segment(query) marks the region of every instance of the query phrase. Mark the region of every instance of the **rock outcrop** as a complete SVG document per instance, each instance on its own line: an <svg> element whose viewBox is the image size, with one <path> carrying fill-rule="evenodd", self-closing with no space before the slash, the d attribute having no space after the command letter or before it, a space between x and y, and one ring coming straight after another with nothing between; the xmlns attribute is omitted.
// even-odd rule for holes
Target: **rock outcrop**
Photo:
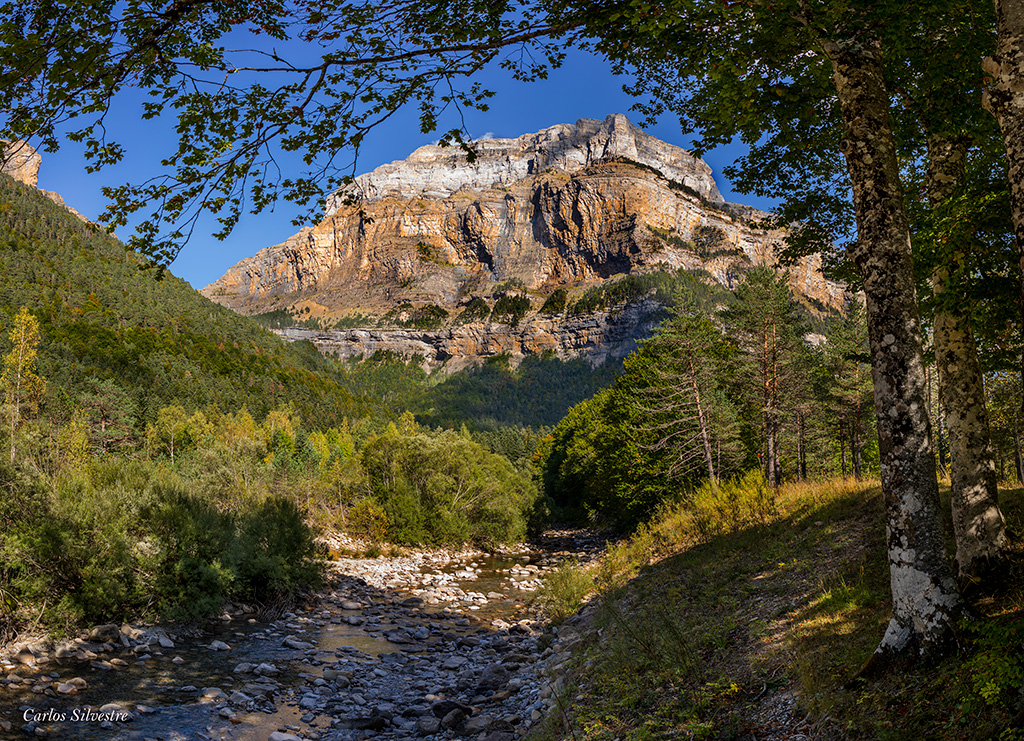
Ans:
<svg viewBox="0 0 1024 741"><path fill-rule="evenodd" d="M379 350L409 357L418 357L427 371L442 367L451 372L493 356L506 355L513 359L549 353L561 359L584 358L596 366L611 358L623 358L634 349L638 341L650 336L662 315L656 302L647 300L589 314L556 318L535 315L516 325L494 322L479 322L431 330L396 328L343 329L327 331L298 328L281 329L278 334L291 341L309 340L323 353L346 360L358 357L369 357Z"/></svg>
<svg viewBox="0 0 1024 741"><path fill-rule="evenodd" d="M26 142L20 140L12 142L0 140L0 171L10 176L15 180L33 188L38 188L38 175L42 159L37 150ZM85 222L95 224L75 209L67 205L61 195L52 191L39 189L39 192L58 205L66 209L76 217Z"/></svg>
<svg viewBox="0 0 1024 741"><path fill-rule="evenodd" d="M0 172L10 175L14 179L32 187L37 187L39 170L41 163L41 155L30 145L24 141L19 140L12 142L3 140L0 152Z"/></svg>
<svg viewBox="0 0 1024 741"><path fill-rule="evenodd" d="M685 151L644 134L620 114L599 121L585 119L514 139L492 139L475 142L479 157L470 164L459 148L421 147L406 160L385 165L358 178L353 190L330 197L324 221L239 263L201 292L213 300L247 315L282 309L332 325L343 316L387 317L404 307L438 306L454 318L474 296L493 302L496 287L521 285L534 311L559 287L573 293L626 274L680 269L696 270L731 290L751 265L773 264L784 233L757 227L764 214L748 207L724 203L706 164ZM481 325L454 326L433 334L369 331L363 335L338 331L332 339L316 340L321 347L344 356L364 354L370 346L458 362L494 345L515 356L553 349L558 355L619 356L629 350L611 350L610 339L576 342L565 318L553 320L537 316L513 328ZM843 287L823 279L819 257L812 255L788 270L793 290L818 309L840 308L847 301ZM346 204L345 194L359 199Z"/></svg>
<svg viewBox="0 0 1024 741"><path fill-rule="evenodd" d="M472 163L461 147L428 145L415 150L407 159L381 166L355 179L355 185L328 199L325 213L329 216L340 210L347 194L366 200L379 200L383 198L447 198L462 189L479 190L503 187L550 169L573 175L599 162L615 159L626 159L660 171L665 177L682 184L704 198L717 203L723 202L708 165L681 148L663 142L637 128L623 114L611 114L605 120L579 119L575 125L561 124L513 139L482 139L471 143L476 157Z"/></svg>

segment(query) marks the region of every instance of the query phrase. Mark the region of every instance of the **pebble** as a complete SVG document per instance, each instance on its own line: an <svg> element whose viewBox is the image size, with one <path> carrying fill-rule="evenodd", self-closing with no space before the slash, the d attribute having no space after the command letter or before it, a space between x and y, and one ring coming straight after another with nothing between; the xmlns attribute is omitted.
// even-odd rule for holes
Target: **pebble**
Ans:
<svg viewBox="0 0 1024 741"><path fill-rule="evenodd" d="M436 736L438 741L473 735L480 741L513 741L549 711L542 698L551 697L551 667L562 669L568 654L558 646L581 640L572 630L537 641L547 626L534 620L513 618L513 595L534 587L564 557L584 561L589 552L563 550L558 558L521 557L501 573L488 572L477 554L421 553L390 559L344 559L334 562L334 578L313 607L284 614L273 622L237 622L232 643L249 661L225 665L222 674L209 676L221 686L174 688L170 697L181 705L160 706L161 718L190 707L203 708L205 721L191 721L180 729L198 738L221 738L231 722L243 724L229 733L261 741L268 736L244 733L251 712L274 713L289 705L303 726L282 726L268 737L273 741L354 741L358 738L410 741L422 736ZM222 639L206 642L187 631L172 638L161 629L117 628L116 642L92 643L87 638L113 638L113 630L99 625L85 637L51 652L63 662L91 661L94 668L125 666L117 652L148 655L146 650L160 649L205 647L214 653L233 650ZM71 683L58 673L41 683L12 674L4 682L15 692L48 692L54 696ZM32 669L9 653L2 670L32 673ZM43 654L25 646L19 650L25 660L38 663ZM134 707L141 716L157 712L143 704ZM229 606L226 618L243 617ZM347 646L345 635L363 636ZM168 663L190 665L176 655ZM178 672L165 663L161 672ZM146 725L150 738L159 729Z"/></svg>

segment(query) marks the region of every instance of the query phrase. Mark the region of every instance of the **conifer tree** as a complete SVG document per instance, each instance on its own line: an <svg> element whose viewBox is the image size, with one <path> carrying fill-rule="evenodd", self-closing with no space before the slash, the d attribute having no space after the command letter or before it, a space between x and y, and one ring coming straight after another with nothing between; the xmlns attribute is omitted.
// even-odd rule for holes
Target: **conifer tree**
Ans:
<svg viewBox="0 0 1024 741"><path fill-rule="evenodd" d="M717 354L724 342L721 332L707 317L697 314L683 313L677 315L660 328L655 338L648 342L647 348L653 355L651 366L652 383L640 390L639 406L643 414L641 426L654 439L643 447L652 452L671 451L672 459L667 468L667 475L674 479L693 472L695 462L702 464L708 479L715 484L721 475L720 467L716 466L715 450L720 449L723 432L716 423L720 417L712 407L725 401L715 392L719 385Z"/></svg>
<svg viewBox="0 0 1024 741"><path fill-rule="evenodd" d="M731 337L736 341L747 370L740 373L740 381L750 407L757 410L759 419L760 459L765 480L775 488L781 483L781 443L783 426L787 423L798 424L798 419L790 419L797 401L802 395L802 379L807 377L800 367L804 323L791 299L785 279L767 267L758 267L749 271L736 293L737 303L722 313Z"/></svg>

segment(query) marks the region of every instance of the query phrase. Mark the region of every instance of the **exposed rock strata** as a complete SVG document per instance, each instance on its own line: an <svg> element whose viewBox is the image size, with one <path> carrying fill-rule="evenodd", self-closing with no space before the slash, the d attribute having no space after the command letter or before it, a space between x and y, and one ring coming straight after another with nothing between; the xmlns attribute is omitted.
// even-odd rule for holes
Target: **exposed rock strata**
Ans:
<svg viewBox="0 0 1024 741"><path fill-rule="evenodd" d="M706 271L717 282L732 290L750 265L773 264L784 233L755 227L763 214L752 208L723 203L706 164L683 150L644 134L618 114L599 122L585 119L514 139L477 141L480 157L471 165L456 148L422 147L405 161L386 165L358 178L359 203L346 206L338 196L329 200L325 220L239 263L201 292L217 302L246 314L296 308L329 324L346 315L381 317L407 302L413 306L438 305L455 317L473 295L490 299L497 284L515 279L529 290L534 312L557 287L576 292L624 274L681 268ZM561 356L575 356L591 344L573 342L575 331L561 329L563 322L535 317L514 329L475 325L432 333L367 331L361 334L338 332L317 344L341 355L362 355L364 345L400 351L411 345L426 356L459 358L496 345L513 354L552 350ZM839 308L847 301L843 287L822 278L820 258L812 255L789 270L793 290L817 308ZM695 245L709 227L722 238L716 245ZM602 350L588 355L626 354L601 339ZM345 342L363 343L343 349Z"/></svg>
<svg viewBox="0 0 1024 741"><path fill-rule="evenodd" d="M637 341L650 336L660 317L658 304L649 300L608 311L556 319L535 315L516 327L491 321L436 330L394 329L350 329L325 332L299 328L283 329L277 333L290 341L309 340L324 354L335 355L344 360L359 356L368 357L378 350L391 352L406 356L419 356L429 371L443 365L451 372L481 359L503 354L508 355L514 363L525 356L551 353L562 359L583 357L597 366L608 359L626 357L636 346Z"/></svg>
<svg viewBox="0 0 1024 741"><path fill-rule="evenodd" d="M3 140L0 152L0 172L10 175L14 179L32 187L37 187L39 169L41 164L41 157L37 151L25 141L18 140L13 142Z"/></svg>
<svg viewBox="0 0 1024 741"><path fill-rule="evenodd" d="M10 176L15 180L33 188L38 188L38 175L41 164L41 156L36 149L24 141L19 140L12 142L0 140L0 171ZM81 220L89 223L93 223L78 211L65 203L63 197L56 192L40 189L39 192L58 205L64 208Z"/></svg>
<svg viewBox="0 0 1024 741"><path fill-rule="evenodd" d="M580 118L575 125L561 124L513 139L482 139L472 143L476 156L472 164L461 147L428 145L415 150L407 159L384 165L356 178L355 186L347 192L367 200L379 200L386 197L410 198L414 197L447 198L463 188L478 190L507 186L550 169L573 174L599 162L617 158L628 159L653 168L716 203L723 202L708 165L685 150L661 141L637 128L623 114L612 114L602 121ZM346 192L328 199L326 213L330 216L341 208Z"/></svg>

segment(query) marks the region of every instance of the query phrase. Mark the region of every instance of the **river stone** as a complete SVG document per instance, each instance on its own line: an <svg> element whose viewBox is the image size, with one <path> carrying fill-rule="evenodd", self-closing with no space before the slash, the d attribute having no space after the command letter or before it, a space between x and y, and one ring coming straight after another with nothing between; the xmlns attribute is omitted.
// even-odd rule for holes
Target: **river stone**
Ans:
<svg viewBox="0 0 1024 741"><path fill-rule="evenodd" d="M68 695L77 693L77 688L73 685L66 682L62 682L57 685L56 690L57 693L60 694Z"/></svg>
<svg viewBox="0 0 1024 741"><path fill-rule="evenodd" d="M341 603L341 609L346 610L358 610L362 609L362 605L359 603L354 601L346 600Z"/></svg>
<svg viewBox="0 0 1024 741"><path fill-rule="evenodd" d="M465 734L476 734L486 730L493 724L493 718L487 714L467 719L464 724L462 729Z"/></svg>
<svg viewBox="0 0 1024 741"><path fill-rule="evenodd" d="M244 662L237 664L233 671L235 673L250 673L255 668L253 664Z"/></svg>
<svg viewBox="0 0 1024 741"><path fill-rule="evenodd" d="M285 638L282 643L282 646L298 650L307 650L315 647L312 643L301 641L297 637L290 635Z"/></svg>
<svg viewBox="0 0 1024 741"><path fill-rule="evenodd" d="M227 644L223 642L218 640L213 640L209 645L209 649L215 651L228 651L231 647Z"/></svg>
<svg viewBox="0 0 1024 741"><path fill-rule="evenodd" d="M239 705L245 705L251 702L252 698L240 691L236 690L230 694L229 700L232 704Z"/></svg>
<svg viewBox="0 0 1024 741"><path fill-rule="evenodd" d="M455 708L445 715L441 720L441 727L447 730L451 730L457 727L466 717L466 713L459 708Z"/></svg>
<svg viewBox="0 0 1024 741"><path fill-rule="evenodd" d="M299 707L306 710L312 710L317 706L319 699L316 695L307 694L302 697L299 702Z"/></svg>
<svg viewBox="0 0 1024 741"><path fill-rule="evenodd" d="M488 734L481 739L481 741L514 741L515 736L512 732L502 731L497 731Z"/></svg>
<svg viewBox="0 0 1024 741"><path fill-rule="evenodd" d="M110 642L119 641L121 634L120 626L113 624L94 626L88 633L88 641L103 643Z"/></svg>
<svg viewBox="0 0 1024 741"><path fill-rule="evenodd" d="M223 700L227 700L227 695L223 690L218 687L207 687L202 690L200 694L200 702L218 702Z"/></svg>
<svg viewBox="0 0 1024 741"><path fill-rule="evenodd" d="M357 626L362 625L365 621L361 616L348 616L344 619L346 623L351 626Z"/></svg>
<svg viewBox="0 0 1024 741"><path fill-rule="evenodd" d="M268 663L261 663L255 668L254 673L261 676L273 676L279 673L281 671L275 666Z"/></svg>
<svg viewBox="0 0 1024 741"><path fill-rule="evenodd" d="M270 734L268 741L304 741L300 737L293 734L275 731Z"/></svg>
<svg viewBox="0 0 1024 741"><path fill-rule="evenodd" d="M416 722L416 731L423 735L431 735L436 733L440 730L441 724L441 720L437 718L429 716L422 716Z"/></svg>
<svg viewBox="0 0 1024 741"><path fill-rule="evenodd" d="M19 650L17 654L13 657L15 661L23 665L32 666L36 664L36 658L30 648L26 646Z"/></svg>
<svg viewBox="0 0 1024 741"><path fill-rule="evenodd" d="M453 710L459 710L463 712L464 716L472 713L472 707L459 702L451 700L444 700L435 703L431 708L431 711L435 717L442 718L449 714Z"/></svg>
<svg viewBox="0 0 1024 741"><path fill-rule="evenodd" d="M103 705L99 708L99 712L106 715L111 714L117 714L121 720L128 721L134 720L134 714L130 713L125 707L116 703L108 703Z"/></svg>
<svg viewBox="0 0 1024 741"><path fill-rule="evenodd" d="M477 687L480 689L502 689L508 684L510 677L510 673L505 667L500 664L493 664L484 668L481 674Z"/></svg>
<svg viewBox="0 0 1024 741"><path fill-rule="evenodd" d="M165 635L159 635L157 639L157 643L163 648L170 649L175 647L174 642L170 638Z"/></svg>
<svg viewBox="0 0 1024 741"><path fill-rule="evenodd" d="M352 730L381 731L388 725L387 719L379 716L371 716L367 717L356 717L340 720L335 724L337 728Z"/></svg>
<svg viewBox="0 0 1024 741"><path fill-rule="evenodd" d="M220 709L219 716L225 719L230 720L235 720L237 716L236 717L236 713L229 708L225 707Z"/></svg>

